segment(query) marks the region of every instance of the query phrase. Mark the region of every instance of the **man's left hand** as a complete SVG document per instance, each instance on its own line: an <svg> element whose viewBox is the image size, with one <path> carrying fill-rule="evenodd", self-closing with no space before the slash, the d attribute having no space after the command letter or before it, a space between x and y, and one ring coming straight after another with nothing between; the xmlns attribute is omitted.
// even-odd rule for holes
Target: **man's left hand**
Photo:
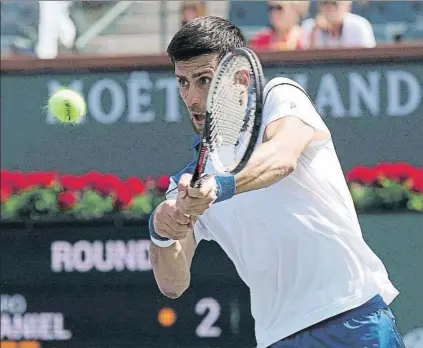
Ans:
<svg viewBox="0 0 423 348"><path fill-rule="evenodd" d="M176 205L177 209L182 213L194 217L202 215L211 205L217 198L216 191L216 182L214 176L209 176L202 178L200 187L191 187L190 183L192 176L191 174L183 174L178 185L178 195Z"/></svg>

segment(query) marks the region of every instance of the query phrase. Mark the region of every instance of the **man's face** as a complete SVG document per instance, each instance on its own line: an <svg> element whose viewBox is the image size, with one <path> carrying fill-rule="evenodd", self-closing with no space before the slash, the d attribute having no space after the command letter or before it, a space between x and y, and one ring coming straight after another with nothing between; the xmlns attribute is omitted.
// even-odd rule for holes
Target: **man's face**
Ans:
<svg viewBox="0 0 423 348"><path fill-rule="evenodd" d="M206 104L209 88L219 62L217 54L210 54L193 58L187 61L180 61L175 63L175 74L178 81L180 94L189 112L191 122L196 133L200 135L202 134L205 122Z"/></svg>
<svg viewBox="0 0 423 348"><path fill-rule="evenodd" d="M334 24L341 23L344 15L346 11L346 7L343 3L342 1L322 1L320 4L320 10L321 12L328 22Z"/></svg>
<svg viewBox="0 0 423 348"><path fill-rule="evenodd" d="M291 29L293 25L297 22L298 18L298 14L292 5L289 1L268 1L268 11L270 22L276 30L287 30Z"/></svg>

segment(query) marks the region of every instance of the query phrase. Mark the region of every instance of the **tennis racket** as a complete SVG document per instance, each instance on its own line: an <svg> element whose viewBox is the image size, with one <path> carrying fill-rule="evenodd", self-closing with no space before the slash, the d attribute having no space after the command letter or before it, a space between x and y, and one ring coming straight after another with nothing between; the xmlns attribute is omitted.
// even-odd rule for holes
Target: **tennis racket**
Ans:
<svg viewBox="0 0 423 348"><path fill-rule="evenodd" d="M191 182L192 187L199 187L209 158L212 162L213 166L217 172L235 174L244 168L254 150L258 137L262 121L262 103L264 83L264 77L261 64L255 53L247 48L238 48L226 55L219 64L209 90L206 105L206 115L202 138L200 145L198 158Z"/></svg>

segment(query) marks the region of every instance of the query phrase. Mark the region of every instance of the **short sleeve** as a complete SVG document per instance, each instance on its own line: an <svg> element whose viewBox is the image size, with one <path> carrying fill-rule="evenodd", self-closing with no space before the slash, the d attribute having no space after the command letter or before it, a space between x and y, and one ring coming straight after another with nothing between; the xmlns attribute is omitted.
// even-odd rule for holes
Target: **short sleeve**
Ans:
<svg viewBox="0 0 423 348"><path fill-rule="evenodd" d="M176 200L178 191L177 190L177 183L176 183L174 178L172 177L171 176L169 186L165 194L166 200Z"/></svg>
<svg viewBox="0 0 423 348"><path fill-rule="evenodd" d="M299 118L305 123L314 128L315 130L330 133L329 130L322 119L312 101L308 95L300 85L294 81L286 78L279 77L271 80L266 86L264 92L263 125L265 127L272 122L273 122L284 117L291 116Z"/></svg>

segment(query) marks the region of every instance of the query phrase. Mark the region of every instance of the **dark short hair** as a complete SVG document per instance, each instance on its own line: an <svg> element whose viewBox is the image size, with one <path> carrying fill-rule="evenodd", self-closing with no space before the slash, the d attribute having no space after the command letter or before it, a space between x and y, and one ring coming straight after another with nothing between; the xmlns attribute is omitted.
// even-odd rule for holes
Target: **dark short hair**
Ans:
<svg viewBox="0 0 423 348"><path fill-rule="evenodd" d="M229 52L236 48L245 47L247 44L245 37L239 28L227 20L219 17L211 16L194 18L183 26L175 35L168 46L167 52L173 63L180 61L184 61L206 54L218 54L220 60Z"/></svg>

